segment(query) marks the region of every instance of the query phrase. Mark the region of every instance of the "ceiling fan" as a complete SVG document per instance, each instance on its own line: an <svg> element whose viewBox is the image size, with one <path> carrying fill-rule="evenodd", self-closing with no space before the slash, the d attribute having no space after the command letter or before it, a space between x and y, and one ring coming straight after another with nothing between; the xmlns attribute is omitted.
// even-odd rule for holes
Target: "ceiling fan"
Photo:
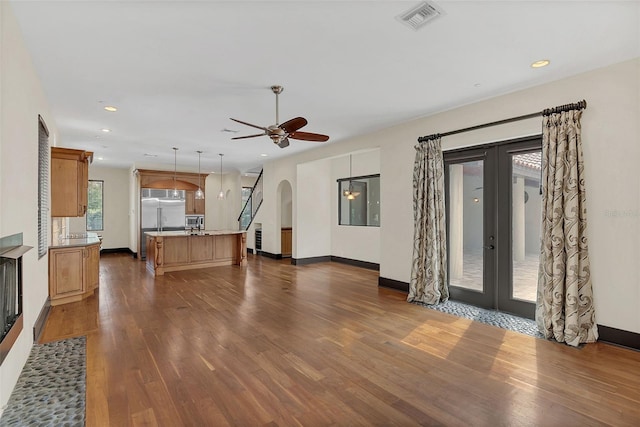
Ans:
<svg viewBox="0 0 640 427"><path fill-rule="evenodd" d="M298 131L308 123L306 119L302 117L296 117L279 125L279 111L278 96L283 90L283 86L275 85L270 88L276 96L276 124L266 127L256 125L232 118L230 119L234 121L252 127L263 130L263 133L231 138L233 140L243 139L264 136L269 136L273 142L281 148L289 147L289 138L293 139L318 142L324 142L328 140L330 136L314 133L302 132Z"/></svg>

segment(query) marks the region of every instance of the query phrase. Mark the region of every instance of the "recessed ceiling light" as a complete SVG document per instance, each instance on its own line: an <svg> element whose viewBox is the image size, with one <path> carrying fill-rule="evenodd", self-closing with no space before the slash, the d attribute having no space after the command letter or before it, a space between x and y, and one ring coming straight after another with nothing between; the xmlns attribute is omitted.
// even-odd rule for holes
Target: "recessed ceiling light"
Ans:
<svg viewBox="0 0 640 427"><path fill-rule="evenodd" d="M117 111L117 107L113 106L105 106L104 109L105 110L109 112L115 112Z"/></svg>
<svg viewBox="0 0 640 427"><path fill-rule="evenodd" d="M539 68L544 67L550 64L550 60L545 59L543 60L539 60L532 63L531 66L533 68Z"/></svg>
<svg viewBox="0 0 640 427"><path fill-rule="evenodd" d="M262 157L266 157L269 155L265 153L263 153L259 155Z"/></svg>
<svg viewBox="0 0 640 427"><path fill-rule="evenodd" d="M100 130L103 131L101 132L107 133L111 132L111 130L106 128L104 128Z"/></svg>
<svg viewBox="0 0 640 427"><path fill-rule="evenodd" d="M97 160L103 160L103 157L96 157Z"/></svg>

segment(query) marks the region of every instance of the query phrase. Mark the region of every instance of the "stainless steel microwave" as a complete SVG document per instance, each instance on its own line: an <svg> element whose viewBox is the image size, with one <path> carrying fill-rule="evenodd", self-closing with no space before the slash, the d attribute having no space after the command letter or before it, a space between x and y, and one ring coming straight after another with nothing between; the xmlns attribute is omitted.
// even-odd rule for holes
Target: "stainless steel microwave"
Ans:
<svg viewBox="0 0 640 427"><path fill-rule="evenodd" d="M185 226L187 229L194 228L198 228L203 229L204 227L204 216L202 215L186 215L185 218Z"/></svg>

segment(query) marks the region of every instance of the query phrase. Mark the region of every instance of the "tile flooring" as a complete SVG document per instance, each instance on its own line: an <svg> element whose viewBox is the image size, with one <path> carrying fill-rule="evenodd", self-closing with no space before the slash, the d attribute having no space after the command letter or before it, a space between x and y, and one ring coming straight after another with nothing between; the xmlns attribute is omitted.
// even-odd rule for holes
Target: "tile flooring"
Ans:
<svg viewBox="0 0 640 427"><path fill-rule="evenodd" d="M85 425L86 355L86 337L82 336L43 344L35 344L21 373L0 420L0 427L23 427L56 426L81 427Z"/></svg>

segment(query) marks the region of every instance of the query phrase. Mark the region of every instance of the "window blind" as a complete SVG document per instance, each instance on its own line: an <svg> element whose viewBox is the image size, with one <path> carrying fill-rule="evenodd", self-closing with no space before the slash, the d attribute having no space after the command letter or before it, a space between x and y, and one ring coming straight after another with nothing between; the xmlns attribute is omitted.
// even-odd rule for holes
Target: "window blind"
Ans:
<svg viewBox="0 0 640 427"><path fill-rule="evenodd" d="M49 188L49 133L45 124L41 116L38 116L38 209L38 255L39 259L47 254L48 246L48 238Z"/></svg>

